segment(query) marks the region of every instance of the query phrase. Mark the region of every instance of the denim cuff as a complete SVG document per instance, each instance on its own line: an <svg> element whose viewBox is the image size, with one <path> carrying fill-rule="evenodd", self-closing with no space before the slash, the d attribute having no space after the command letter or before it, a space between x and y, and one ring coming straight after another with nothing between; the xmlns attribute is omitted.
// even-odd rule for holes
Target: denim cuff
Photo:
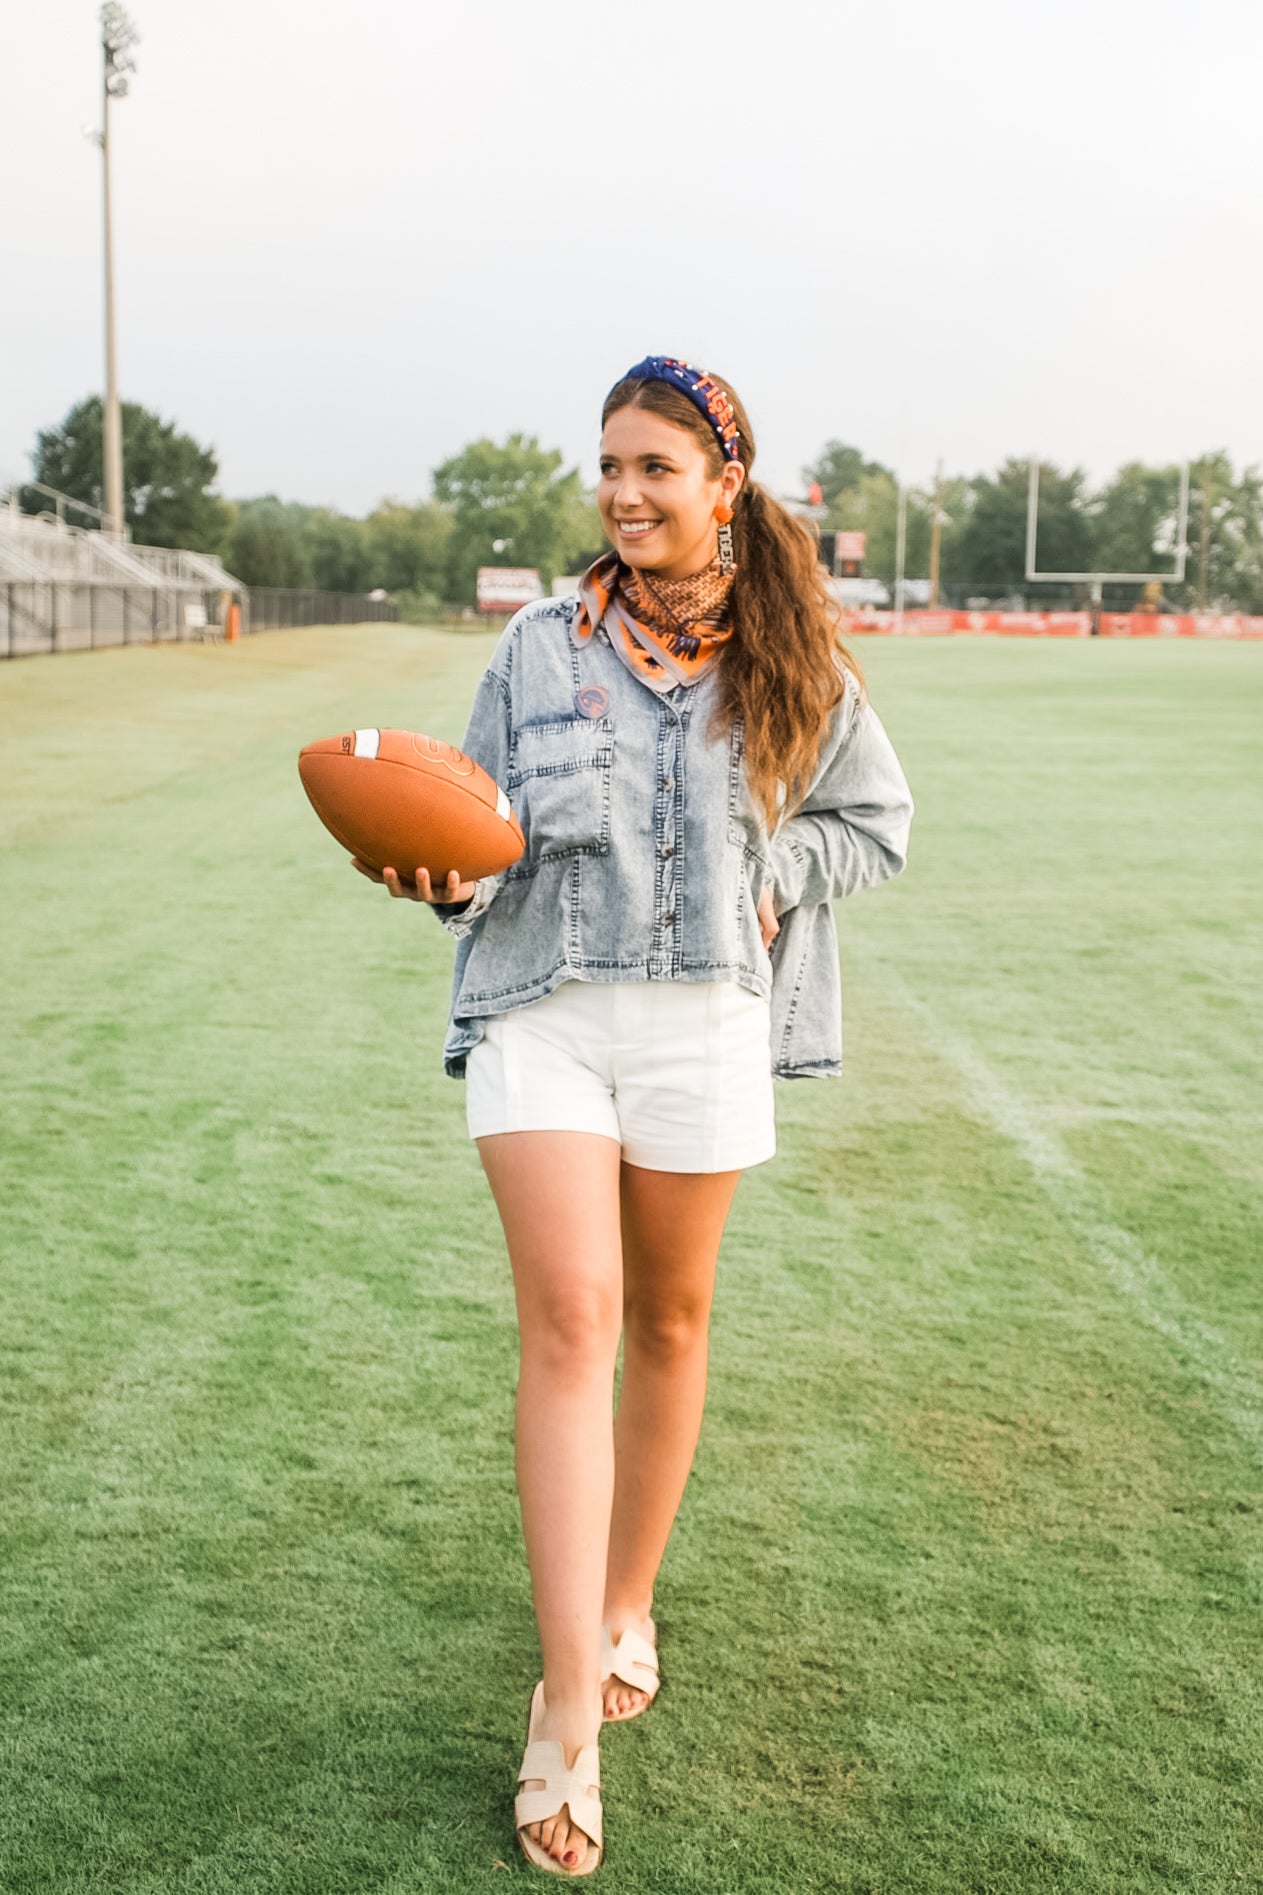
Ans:
<svg viewBox="0 0 1263 1895"><path fill-rule="evenodd" d="M773 837L769 851L774 911L778 917L801 904L806 882L807 863L803 851L787 836Z"/></svg>
<svg viewBox="0 0 1263 1895"><path fill-rule="evenodd" d="M463 902L430 904L433 912L445 928L457 939L464 937L489 906L503 878L499 875L481 878L476 881L473 896Z"/></svg>

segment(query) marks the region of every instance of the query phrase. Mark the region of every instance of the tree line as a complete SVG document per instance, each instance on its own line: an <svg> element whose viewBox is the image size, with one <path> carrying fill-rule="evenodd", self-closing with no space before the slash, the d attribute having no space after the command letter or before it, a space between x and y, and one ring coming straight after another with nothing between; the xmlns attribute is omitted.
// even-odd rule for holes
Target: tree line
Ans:
<svg viewBox="0 0 1263 1895"><path fill-rule="evenodd" d="M559 452L522 433L472 442L432 471L430 497L419 500L384 499L364 518L266 496L229 501L215 492L216 454L138 404L122 404L126 518L137 542L212 552L246 585L390 592L407 618L472 604L479 565L539 567L546 585L601 549L604 539L593 495ZM1179 470L1136 462L1093 489L1082 470L1041 466L1038 557L1043 571L1145 571L1170 566L1175 548ZM940 578L947 596L1039 596L1024 580L1028 464L1011 457L996 472L947 477L907 495L905 571L910 578L928 573L933 518L940 517ZM1191 467L1187 583L1165 588L1169 603L1263 612L1263 474L1253 466L1237 473L1225 452L1203 454ZM892 582L895 570L899 483L893 470L835 439L802 472L805 487L822 491L821 529L860 529L867 535L866 575ZM59 425L38 434L33 478L80 501L102 505L102 414L99 396L78 403ZM20 502L27 511L43 511L47 498L26 487Z"/></svg>
<svg viewBox="0 0 1263 1895"><path fill-rule="evenodd" d="M1039 570L1058 572L1149 572L1172 569L1176 548L1180 468L1132 463L1122 466L1109 481L1092 489L1084 472L1041 462L1037 551ZM908 494L905 565L907 576L924 576L929 570L932 524L936 509L940 518L940 578L945 591L962 599L971 592L984 596L1029 595L1035 603L1042 589L1025 581L1029 465L1025 459L1008 458L995 473L946 477ZM1236 474L1227 453L1216 450L1191 462L1185 584L1163 587L1170 604L1263 611L1263 475L1254 466ZM893 471L846 444L832 440L802 475L820 487L826 511L821 526L866 531L866 574L891 581L895 570L899 483Z"/></svg>

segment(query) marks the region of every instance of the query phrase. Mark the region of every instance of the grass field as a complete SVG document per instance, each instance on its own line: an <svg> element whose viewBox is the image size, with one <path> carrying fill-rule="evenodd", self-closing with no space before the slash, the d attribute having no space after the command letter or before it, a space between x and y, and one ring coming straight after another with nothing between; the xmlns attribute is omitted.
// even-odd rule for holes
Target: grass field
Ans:
<svg viewBox="0 0 1263 1895"><path fill-rule="evenodd" d="M1263 1879L1263 1469L1260 1084L1263 647L961 639L860 642L872 689L919 801L908 874L842 907L848 1077L779 1088L781 1155L743 1181L721 1259L707 1421L657 1595L665 1686L648 1717L602 1736L608 1857L593 1886L623 1892L847 1891L849 1895L1238 1890ZM157 1895L460 1895L534 1877L513 1842L511 1795L538 1658L512 1478L515 1319L499 1227L440 1054L452 944L429 916L357 878L305 806L293 762L300 742L357 724L401 724L456 738L490 640L390 626L267 634L236 648L161 648L25 661L0 672L3 751L0 1380L6 1446L0 1572L0 1889Z"/></svg>

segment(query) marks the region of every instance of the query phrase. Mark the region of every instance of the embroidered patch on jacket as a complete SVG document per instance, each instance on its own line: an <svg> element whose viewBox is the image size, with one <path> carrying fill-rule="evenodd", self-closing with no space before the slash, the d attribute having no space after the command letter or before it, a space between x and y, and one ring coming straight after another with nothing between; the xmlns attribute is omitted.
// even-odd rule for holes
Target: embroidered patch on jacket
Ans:
<svg viewBox="0 0 1263 1895"><path fill-rule="evenodd" d="M576 694L575 702L578 709L582 715L590 719L596 719L604 716L608 712L610 700L608 690L598 685L589 685L580 689Z"/></svg>

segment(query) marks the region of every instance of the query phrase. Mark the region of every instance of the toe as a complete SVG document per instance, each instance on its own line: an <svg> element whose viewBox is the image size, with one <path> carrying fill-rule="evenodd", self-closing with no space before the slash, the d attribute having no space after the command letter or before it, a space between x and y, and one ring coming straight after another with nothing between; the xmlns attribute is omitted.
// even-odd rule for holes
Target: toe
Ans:
<svg viewBox="0 0 1263 1895"><path fill-rule="evenodd" d="M588 1861L589 1851L595 1846L584 1830L570 1823L561 1856L564 1866L573 1870L581 1867Z"/></svg>
<svg viewBox="0 0 1263 1895"><path fill-rule="evenodd" d="M606 1695L606 1715L613 1719L623 1718L641 1709L647 1701L647 1694L640 1690L618 1683L612 1684Z"/></svg>
<svg viewBox="0 0 1263 1895"><path fill-rule="evenodd" d="M558 1862L565 1862L567 1855L577 1856L579 1844L579 1832L569 1824L564 1809L556 1821L549 1851Z"/></svg>

